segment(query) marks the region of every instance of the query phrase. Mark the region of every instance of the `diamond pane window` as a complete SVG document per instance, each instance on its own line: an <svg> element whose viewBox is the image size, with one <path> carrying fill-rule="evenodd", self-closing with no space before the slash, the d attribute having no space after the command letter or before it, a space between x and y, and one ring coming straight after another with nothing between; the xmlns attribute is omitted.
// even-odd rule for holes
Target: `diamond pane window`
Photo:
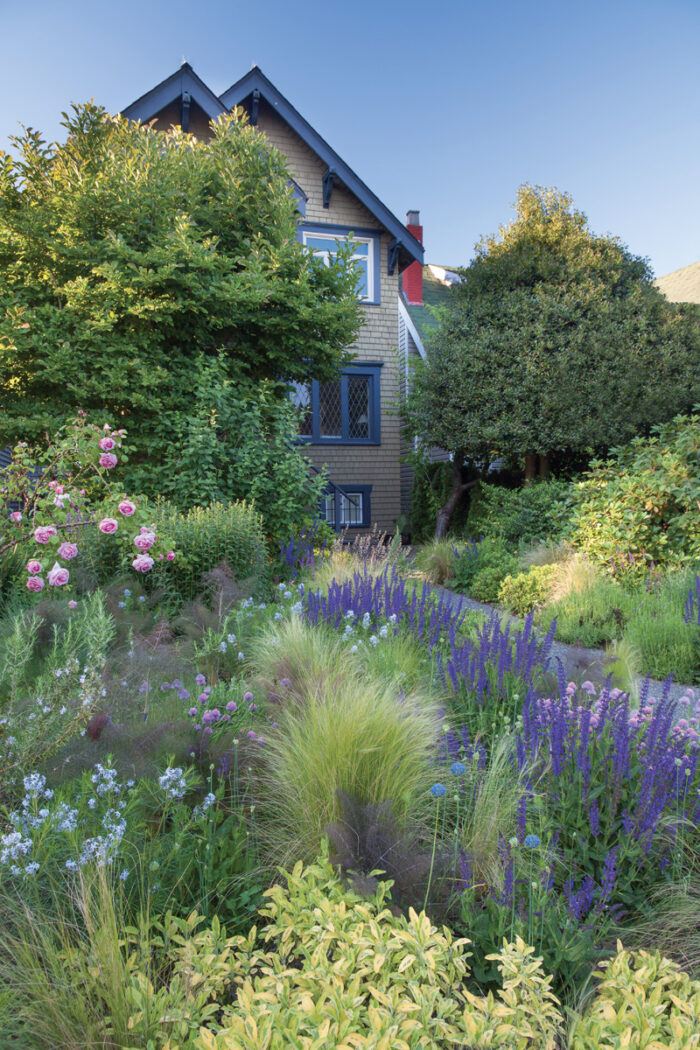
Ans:
<svg viewBox="0 0 700 1050"><path fill-rule="evenodd" d="M358 375L356 376L348 376L347 383L348 418L348 430L350 439L365 440L369 439L370 417L370 377Z"/></svg>
<svg viewBox="0 0 700 1050"><path fill-rule="evenodd" d="M341 381L323 383L319 385L319 432L321 438L342 438L342 414L341 391Z"/></svg>
<svg viewBox="0 0 700 1050"><path fill-rule="evenodd" d="M314 444L380 444L380 364L358 364L345 367L338 380L321 382L315 380L308 384L293 383L290 395L298 409L300 422L298 436Z"/></svg>

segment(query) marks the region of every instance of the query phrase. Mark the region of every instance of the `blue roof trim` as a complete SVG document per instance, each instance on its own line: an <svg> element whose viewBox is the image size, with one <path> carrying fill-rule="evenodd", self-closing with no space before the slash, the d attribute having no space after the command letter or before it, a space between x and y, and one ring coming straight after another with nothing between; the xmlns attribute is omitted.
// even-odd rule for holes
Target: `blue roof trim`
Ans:
<svg viewBox="0 0 700 1050"><path fill-rule="evenodd" d="M197 75L188 63L183 63L179 70L123 109L121 114L130 119L146 122L152 119L164 108L187 93L204 111L211 120L227 112L227 108Z"/></svg>
<svg viewBox="0 0 700 1050"><path fill-rule="evenodd" d="M363 204L374 217L392 234L403 250L405 264L415 261L423 262L424 250L423 246L390 211L356 174L312 127L268 79L256 65L247 74L221 94L221 101L228 109L241 104L256 89L303 140L328 166L344 184Z"/></svg>

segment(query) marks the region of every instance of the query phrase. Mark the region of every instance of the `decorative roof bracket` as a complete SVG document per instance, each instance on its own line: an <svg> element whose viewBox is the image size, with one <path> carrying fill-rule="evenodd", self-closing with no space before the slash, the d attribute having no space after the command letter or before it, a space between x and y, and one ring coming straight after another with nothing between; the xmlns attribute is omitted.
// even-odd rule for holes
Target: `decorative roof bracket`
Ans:
<svg viewBox="0 0 700 1050"><path fill-rule="evenodd" d="M389 276L393 275L397 264L400 247L400 242L395 239L390 245L388 251L388 267L387 271Z"/></svg>
<svg viewBox="0 0 700 1050"><path fill-rule="evenodd" d="M329 208L334 181L336 173L333 169L329 168L323 176L323 208Z"/></svg>
<svg viewBox="0 0 700 1050"><path fill-rule="evenodd" d="M183 91L181 98L181 128L183 132L188 132L189 130L191 96L188 91Z"/></svg>

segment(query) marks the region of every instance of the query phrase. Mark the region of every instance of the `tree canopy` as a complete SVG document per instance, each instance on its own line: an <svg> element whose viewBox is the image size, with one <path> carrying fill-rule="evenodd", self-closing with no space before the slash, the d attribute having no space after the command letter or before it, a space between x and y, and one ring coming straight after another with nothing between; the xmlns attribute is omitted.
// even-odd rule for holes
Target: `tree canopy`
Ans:
<svg viewBox="0 0 700 1050"><path fill-rule="evenodd" d="M700 398L700 327L698 310L671 305L654 286L648 262L631 254L618 238L593 234L584 215L573 207L571 196L553 189L523 185L518 192L515 221L478 243L473 263L460 271L461 283L452 290L439 325L430 340L425 365L417 371L407 412L407 426L429 445L437 445L454 453L457 464L468 458L486 463L496 454L519 460L560 451L605 450L689 408Z"/></svg>
<svg viewBox="0 0 700 1050"><path fill-rule="evenodd" d="M128 427L142 468L178 458L173 439L192 402L192 377L207 357L225 362L229 380L284 382L334 377L360 325L353 267L343 255L329 266L310 256L297 240L295 204L284 157L238 112L215 121L210 141L200 141L178 129L163 133L85 104L64 115L66 143L47 145L31 128L14 140L15 154L0 153L0 435L0 446L57 427L79 407Z"/></svg>

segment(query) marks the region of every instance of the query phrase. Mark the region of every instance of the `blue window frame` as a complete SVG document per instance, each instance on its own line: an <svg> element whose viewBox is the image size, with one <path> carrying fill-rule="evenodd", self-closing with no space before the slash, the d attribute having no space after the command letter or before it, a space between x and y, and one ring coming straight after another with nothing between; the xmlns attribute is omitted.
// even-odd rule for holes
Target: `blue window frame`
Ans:
<svg viewBox="0 0 700 1050"><path fill-rule="evenodd" d="M359 363L345 367L337 380L322 382L315 380L308 384L293 384L293 400L299 410L299 439L314 444L343 445L377 445L381 443L380 410L380 363Z"/></svg>
<svg viewBox="0 0 700 1050"><path fill-rule="evenodd" d="M357 293L361 302L370 305L378 305L380 301L380 266L381 234L375 230L353 228L329 224L314 224L302 223L299 228L299 237L303 244L315 255L325 260L330 260L337 252L339 245L351 239L354 246L353 259L358 271Z"/></svg>
<svg viewBox="0 0 700 1050"><path fill-rule="evenodd" d="M323 497L321 509L321 515L331 527L338 531L343 528L369 527L371 523L371 497L372 485L350 483L331 486Z"/></svg>

